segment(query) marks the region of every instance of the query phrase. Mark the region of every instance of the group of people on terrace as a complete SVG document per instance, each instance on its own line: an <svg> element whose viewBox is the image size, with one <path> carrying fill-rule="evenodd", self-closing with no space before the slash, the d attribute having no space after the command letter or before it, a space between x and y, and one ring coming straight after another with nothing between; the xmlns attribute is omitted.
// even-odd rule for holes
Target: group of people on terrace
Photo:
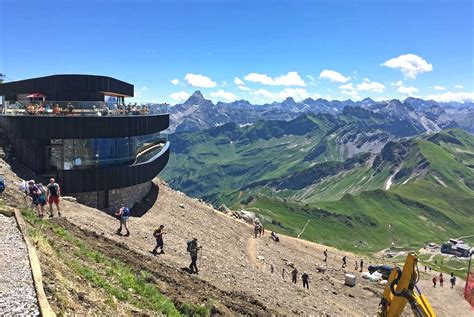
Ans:
<svg viewBox="0 0 474 317"><path fill-rule="evenodd" d="M26 115L66 115L83 114L99 116L118 115L145 115L149 113L148 105L127 104L129 105L121 104L108 104L102 101L97 107L95 104L91 106L90 105L84 106L79 105L77 106L70 102L61 106L57 103L41 102L37 103L32 102L24 107ZM21 109L24 105L19 105L17 108Z"/></svg>

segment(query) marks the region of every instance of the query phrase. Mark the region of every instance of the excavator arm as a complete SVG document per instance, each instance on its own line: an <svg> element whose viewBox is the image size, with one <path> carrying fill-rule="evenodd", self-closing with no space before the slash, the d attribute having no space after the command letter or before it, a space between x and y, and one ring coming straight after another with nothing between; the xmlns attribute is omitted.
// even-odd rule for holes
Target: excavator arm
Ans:
<svg viewBox="0 0 474 317"><path fill-rule="evenodd" d="M391 317L400 316L408 302L415 316L424 317L435 317L436 315L426 297L423 296L416 285L419 277L419 273L417 269L418 257L415 252L409 252L402 270L398 267L394 267L391 272L380 303L380 310L377 316L384 317Z"/></svg>

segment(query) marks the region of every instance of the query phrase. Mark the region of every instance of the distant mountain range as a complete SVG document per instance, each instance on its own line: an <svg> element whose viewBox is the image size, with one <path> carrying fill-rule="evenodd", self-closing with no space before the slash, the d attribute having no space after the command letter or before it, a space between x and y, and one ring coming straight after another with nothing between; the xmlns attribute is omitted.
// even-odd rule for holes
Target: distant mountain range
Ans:
<svg viewBox="0 0 474 317"><path fill-rule="evenodd" d="M438 131L447 127L458 127L470 132L474 132L474 103L441 103L431 100L424 100L410 97L403 101L393 100L377 102L369 98L359 101L345 100L345 101L318 99L309 98L299 102L290 97L281 102L274 102L270 104L254 105L244 99L228 103L219 102L215 104L211 101L204 98L200 91L196 91L183 103L170 107L170 128L171 132L199 131L231 122L241 125L251 124L261 120L292 120L304 113L320 113L341 114L345 107L357 107L372 111L378 115L396 117L416 122L426 131Z"/></svg>

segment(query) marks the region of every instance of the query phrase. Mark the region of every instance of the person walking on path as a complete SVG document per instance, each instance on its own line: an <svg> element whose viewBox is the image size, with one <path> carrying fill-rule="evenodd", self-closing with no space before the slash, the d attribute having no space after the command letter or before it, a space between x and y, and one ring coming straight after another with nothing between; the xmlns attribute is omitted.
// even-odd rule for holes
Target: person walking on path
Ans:
<svg viewBox="0 0 474 317"><path fill-rule="evenodd" d="M302 275L303 287L303 288L307 287L305 288L309 289L309 276L305 271Z"/></svg>
<svg viewBox="0 0 474 317"><path fill-rule="evenodd" d="M327 249L323 252L324 256L324 262L327 262L328 252L327 254Z"/></svg>
<svg viewBox="0 0 474 317"><path fill-rule="evenodd" d="M443 287L444 279L443 273L440 273L439 276L439 281L440 287Z"/></svg>
<svg viewBox="0 0 474 317"><path fill-rule="evenodd" d="M50 178L49 183L47 186L47 191L46 196L49 205L50 217L53 217L53 204L55 204L57 209L58 214L59 218L61 216L60 203L60 199L61 193L59 184L56 183L54 178Z"/></svg>
<svg viewBox="0 0 474 317"><path fill-rule="evenodd" d="M433 287L436 287L437 281L437 277L435 276L434 275L432 279Z"/></svg>
<svg viewBox="0 0 474 317"><path fill-rule="evenodd" d="M345 255L342 259L343 265L342 263L342 268L345 268L347 265L347 259Z"/></svg>
<svg viewBox="0 0 474 317"><path fill-rule="evenodd" d="M164 246L163 237L166 233L164 229L164 225L163 224L159 226L159 228L154 231L153 236L155 237L156 241L156 245L152 252L153 255L164 254L165 254L164 250ZM157 250L160 249L160 251L158 254Z"/></svg>
<svg viewBox="0 0 474 317"><path fill-rule="evenodd" d="M454 287L456 283L456 278L453 272L452 271L450 280L451 286L451 288L455 288Z"/></svg>
<svg viewBox="0 0 474 317"><path fill-rule="evenodd" d="M115 215L120 217L120 226L116 233L119 235L122 235L122 228L123 226L126 230L126 232L125 236L127 237L131 235L130 234L127 224L130 214L130 209L122 205L121 208L119 208L118 212L115 213Z"/></svg>
<svg viewBox="0 0 474 317"><path fill-rule="evenodd" d="M45 193L44 192L42 184L35 184L34 180L29 180L31 181L28 181L28 186L27 193L32 199L32 203L35 208L37 213L40 218L44 217L44 207L46 203Z"/></svg>
<svg viewBox="0 0 474 317"><path fill-rule="evenodd" d="M189 266L189 270L191 274L198 274L199 271L197 266L198 252L198 251L202 249L202 247L198 245L198 240L197 238L193 238L193 240L187 242L187 252L190 254L191 258L191 263Z"/></svg>
<svg viewBox="0 0 474 317"><path fill-rule="evenodd" d="M358 262L359 261L355 260L355 271L358 271Z"/></svg>
<svg viewBox="0 0 474 317"><path fill-rule="evenodd" d="M363 272L363 268L364 262L362 258L360 261L360 272Z"/></svg>
<svg viewBox="0 0 474 317"><path fill-rule="evenodd" d="M291 275L292 273L292 283L295 283L296 285L297 281L297 277L298 271L296 267L292 270Z"/></svg>

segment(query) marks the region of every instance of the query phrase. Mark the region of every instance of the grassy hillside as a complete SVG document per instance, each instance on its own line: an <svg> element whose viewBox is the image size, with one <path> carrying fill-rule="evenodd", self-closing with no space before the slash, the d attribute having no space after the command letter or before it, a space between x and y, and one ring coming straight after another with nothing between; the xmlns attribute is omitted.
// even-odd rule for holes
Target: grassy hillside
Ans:
<svg viewBox="0 0 474 317"><path fill-rule="evenodd" d="M303 172L312 168L318 169L318 164L337 164L363 153L378 152L390 139L419 133L419 128L407 122L388 118L360 108L347 107L341 115L336 117L328 114L306 114L290 121L261 121L251 125L242 127L234 123L230 123L203 131L192 133L178 133L170 136L172 155L162 176L173 187L185 192L191 196L200 197L215 204L225 203L230 204L238 202L240 189L255 182L275 179L289 175ZM336 197L340 191L335 187L332 191L321 196ZM371 180L375 187L379 185L379 181ZM321 165L320 170L325 168ZM345 172L349 169L344 167Z"/></svg>
<svg viewBox="0 0 474 317"><path fill-rule="evenodd" d="M195 134L176 136L178 145L187 144L178 149L164 175L173 186L214 203L225 203L235 208L250 209L260 214L269 228L297 236L306 225L302 238L340 247L364 252L389 247L392 243L398 246L420 245L427 241L441 242L447 238L469 234L474 224L474 149L474 137L460 130L452 129L413 138L389 139L387 135L364 130L364 126L387 124L380 118L372 115L366 118L364 113L346 113L333 121L330 116L303 116L291 123L260 122L250 127L240 127L230 124ZM371 142L384 144L378 154L369 152ZM360 152L354 151L360 145Z"/></svg>
<svg viewBox="0 0 474 317"><path fill-rule="evenodd" d="M290 190L280 192L268 189L275 183L267 183L265 189L254 188L248 195L256 195L256 199L252 200L248 208L262 215L268 226L272 229L294 235L300 233L306 222L310 221L301 237L351 250L370 251L389 246L393 243L398 246L419 245L427 241L442 242L448 238L471 234L474 223L474 189L473 185L474 175L471 165L473 152L473 136L458 130L447 130L433 135L387 144L381 154L376 157L372 166L365 165L326 179L289 195ZM355 187L362 189L357 195L342 194ZM394 181L389 190L383 190L389 177ZM298 204L293 201L295 197L304 200ZM276 184L284 184L281 178ZM255 194L259 192L266 196Z"/></svg>

